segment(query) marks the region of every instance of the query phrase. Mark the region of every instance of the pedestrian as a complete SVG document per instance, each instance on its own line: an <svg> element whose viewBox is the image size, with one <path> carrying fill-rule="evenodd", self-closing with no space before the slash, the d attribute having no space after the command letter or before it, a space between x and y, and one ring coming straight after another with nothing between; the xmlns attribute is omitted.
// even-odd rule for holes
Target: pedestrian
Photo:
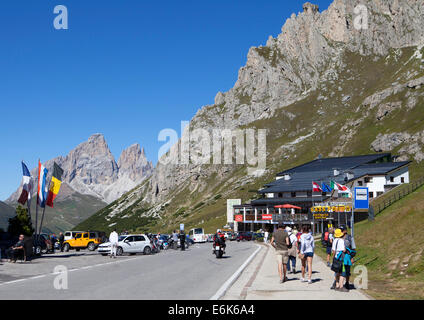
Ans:
<svg viewBox="0 0 424 320"><path fill-rule="evenodd" d="M340 229L336 229L334 235L335 239L332 246L333 262L332 269L335 273L335 280L332 285L331 289L335 289L336 291L347 292L349 290L344 287L344 283L346 274L346 272L343 272L344 266L344 253L346 252L344 239L345 235Z"/></svg>
<svg viewBox="0 0 424 320"><path fill-rule="evenodd" d="M117 253L118 241L118 234L115 229L111 232L111 233L109 237L110 247L110 258L116 258Z"/></svg>
<svg viewBox="0 0 424 320"><path fill-rule="evenodd" d="M64 234L61 232L60 231L59 238L59 243L61 252L63 252L64 248L63 243L64 245Z"/></svg>
<svg viewBox="0 0 424 320"><path fill-rule="evenodd" d="M180 234L179 237L180 241L181 251L185 251L185 244L186 238L185 234L183 230L180 230Z"/></svg>
<svg viewBox="0 0 424 320"><path fill-rule="evenodd" d="M356 248L352 237L349 233L348 235L348 230L346 226L342 225L340 228L344 235L344 241L346 252L345 250L344 265L344 276L346 280L345 285L346 289L350 290L350 278L351 274L350 270L354 260L353 258L356 253Z"/></svg>
<svg viewBox="0 0 424 320"><path fill-rule="evenodd" d="M283 228L283 224L279 224L278 229L274 232L271 240L271 244L275 249L276 256L278 267L278 271L280 278L280 284L285 282L289 279L286 277L287 269L288 257L289 237L287 233Z"/></svg>
<svg viewBox="0 0 424 320"><path fill-rule="evenodd" d="M15 245L10 248L6 250L6 256L9 258L9 262L14 263L17 261L17 258L19 254L25 255L24 254L24 245L25 247L24 240L24 236L25 235L21 234L18 241Z"/></svg>
<svg viewBox="0 0 424 320"><path fill-rule="evenodd" d="M300 280L303 282L307 282L312 285L312 262L314 254L314 250L315 246L314 241L314 237L310 231L310 227L306 226L302 226L302 234L300 238L300 246L298 250L299 254L299 258L301 259L302 265L302 276ZM305 279L305 273L307 267L308 275L308 280Z"/></svg>
<svg viewBox="0 0 424 320"><path fill-rule="evenodd" d="M321 238L322 242L322 245L326 248L327 260L327 266L330 267L331 265L330 261L332 250L332 245L334 237L334 232L333 228L329 228L331 229L326 229L323 233Z"/></svg>
<svg viewBox="0 0 424 320"><path fill-rule="evenodd" d="M176 230L174 230L172 236L173 243L172 244L173 248L176 249L178 248L178 233L177 235Z"/></svg>
<svg viewBox="0 0 424 320"><path fill-rule="evenodd" d="M264 243L267 243L268 242L268 238L269 234L267 230L266 230L264 234Z"/></svg>
<svg viewBox="0 0 424 320"><path fill-rule="evenodd" d="M287 269L289 273L296 274L296 265L297 245L297 238L293 233L291 227L286 227L286 232L288 233L289 237L289 241L292 247L288 249L289 260L287 263ZM290 267L290 263L292 264L292 268Z"/></svg>
<svg viewBox="0 0 424 320"><path fill-rule="evenodd" d="M54 255L55 252L55 243L57 242L57 238L55 234L53 233L50 240L51 240L51 244L52 246L51 250Z"/></svg>

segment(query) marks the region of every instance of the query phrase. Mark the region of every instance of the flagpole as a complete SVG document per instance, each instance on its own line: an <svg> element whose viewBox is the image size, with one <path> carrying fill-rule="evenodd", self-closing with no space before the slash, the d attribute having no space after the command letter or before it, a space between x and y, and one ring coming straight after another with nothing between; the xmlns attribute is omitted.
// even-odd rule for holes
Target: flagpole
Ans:
<svg viewBox="0 0 424 320"><path fill-rule="evenodd" d="M36 219L35 228L35 234L37 241L38 239L38 235L37 231L38 227L38 201L39 193L38 195L39 185L40 167L40 158L39 161L38 165L37 186L37 193L36 210L36 216L35 221Z"/></svg>
<svg viewBox="0 0 424 320"><path fill-rule="evenodd" d="M39 229L39 233L41 234L42 232L42 228L45 212L46 207L47 203L45 202L47 202L47 198L46 197L45 201L42 215ZM51 179L49 185L48 190L50 190L51 183Z"/></svg>

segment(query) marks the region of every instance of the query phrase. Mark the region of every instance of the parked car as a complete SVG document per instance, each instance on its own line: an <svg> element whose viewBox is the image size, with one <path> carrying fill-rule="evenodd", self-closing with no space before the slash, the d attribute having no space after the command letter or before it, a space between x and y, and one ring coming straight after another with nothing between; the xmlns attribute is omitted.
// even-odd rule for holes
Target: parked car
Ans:
<svg viewBox="0 0 424 320"><path fill-rule="evenodd" d="M228 240L232 241L237 240L237 234L233 232L232 232L228 234Z"/></svg>
<svg viewBox="0 0 424 320"><path fill-rule="evenodd" d="M52 250L52 245L48 235L46 234L40 234L37 236L34 235L32 239L33 245L33 254L36 255L46 254L48 252Z"/></svg>
<svg viewBox="0 0 424 320"><path fill-rule="evenodd" d="M117 255L120 256L126 253L133 254L142 253L147 255L151 254L152 250L152 246L151 245L150 240L147 236L143 234L139 235L123 235L119 236L118 241ZM104 256L110 254L111 246L111 242L105 242L107 243L100 244L97 249L98 253Z"/></svg>
<svg viewBox="0 0 424 320"><path fill-rule="evenodd" d="M252 239L252 233L250 232L240 232L237 237L237 241L251 241Z"/></svg>
<svg viewBox="0 0 424 320"><path fill-rule="evenodd" d="M90 232L82 232L76 233L75 237L72 239L68 240L64 242L64 251L67 252L72 249L74 249L78 251L82 249L87 249L91 251L94 251L102 242L102 236L100 232L92 231L88 231Z"/></svg>

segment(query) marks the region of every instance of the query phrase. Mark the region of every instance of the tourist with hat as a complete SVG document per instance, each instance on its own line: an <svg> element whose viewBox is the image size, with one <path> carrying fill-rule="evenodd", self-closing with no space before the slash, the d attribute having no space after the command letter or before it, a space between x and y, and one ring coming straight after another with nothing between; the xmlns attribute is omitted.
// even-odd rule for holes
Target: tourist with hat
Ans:
<svg viewBox="0 0 424 320"><path fill-rule="evenodd" d="M335 289L336 291L347 292L349 291L344 287L344 284L346 273L343 273L344 267L344 254L346 251L345 243L344 239L345 235L339 227L334 233L335 240L333 242L332 251L334 259L332 269L335 273L335 280L331 289ZM337 268L336 266L337 263Z"/></svg>
<svg viewBox="0 0 424 320"><path fill-rule="evenodd" d="M289 236L289 241L292 247L288 249L288 251L289 259L287 263L287 270L289 273L296 274L296 264L297 246L297 238L295 234L293 234L292 229L291 227L287 226L286 229L285 229ZM292 264L292 268L290 267L290 263Z"/></svg>

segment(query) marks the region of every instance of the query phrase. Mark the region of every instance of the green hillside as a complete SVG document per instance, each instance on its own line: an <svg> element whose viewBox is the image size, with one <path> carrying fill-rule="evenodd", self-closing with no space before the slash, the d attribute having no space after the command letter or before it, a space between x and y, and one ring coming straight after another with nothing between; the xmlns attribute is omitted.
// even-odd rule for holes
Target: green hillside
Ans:
<svg viewBox="0 0 424 320"><path fill-rule="evenodd" d="M363 221L355 225L355 239L358 250L358 264L367 266L369 278L369 288L366 292L377 299L424 299L424 186L423 186L383 211L375 217L375 221Z"/></svg>
<svg viewBox="0 0 424 320"><path fill-rule="evenodd" d="M0 202L0 229L3 229L3 231L6 231L8 227L8 223L10 217L11 218L15 216L15 209L12 207L1 201Z"/></svg>

